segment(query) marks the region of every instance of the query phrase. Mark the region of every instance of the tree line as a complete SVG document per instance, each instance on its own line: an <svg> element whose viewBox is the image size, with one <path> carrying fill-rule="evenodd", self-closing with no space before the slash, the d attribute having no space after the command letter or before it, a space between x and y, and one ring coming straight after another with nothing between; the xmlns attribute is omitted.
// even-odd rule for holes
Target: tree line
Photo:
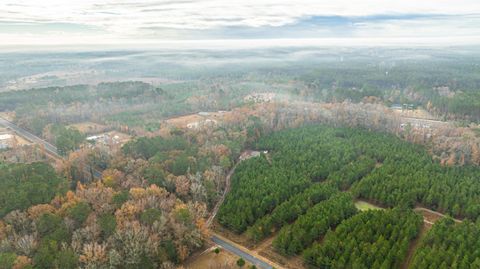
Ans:
<svg viewBox="0 0 480 269"><path fill-rule="evenodd" d="M357 196L371 200L387 206L393 206L401 204L409 206L413 206L418 203L431 209L449 214L459 218L467 218L475 220L480 216L480 206L477 202L480 198L480 184L477 179L480 175L480 169L474 166L450 167L442 166L425 153L420 153L405 151L398 151L386 157L381 167L374 170L353 187L353 191Z"/></svg>
<svg viewBox="0 0 480 269"><path fill-rule="evenodd" d="M371 171L375 166L375 160L363 156L358 159L351 162L340 169L331 173L328 177L324 184L320 183L315 183L300 193L293 196L275 208L271 213L266 215L258 220L251 226L247 229L246 234L251 241L258 242L272 234L283 226L292 222L314 205L329 198L340 190L347 190L351 184L360 179Z"/></svg>
<svg viewBox="0 0 480 269"><path fill-rule="evenodd" d="M455 223L451 218L445 218L435 223L435 224L422 241L412 260L410 268L419 269L437 268L441 269L454 268L459 269L480 268L480 227L478 223L474 223L469 221L465 221L461 223Z"/></svg>
<svg viewBox="0 0 480 269"><path fill-rule="evenodd" d="M327 200L333 195L337 194L339 191L330 184L316 183L302 192L295 195L275 208L271 213L257 220L252 226L247 229L246 234L249 238L255 242L258 242L272 234L287 224L292 222L301 215L305 214L306 211L319 202Z"/></svg>
<svg viewBox="0 0 480 269"><path fill-rule="evenodd" d="M356 198L365 198L388 207L401 207L382 217L390 222L377 225L395 226L394 220L399 222L391 241L400 240L398 246L388 240L393 230L386 230L384 234L370 235L381 241L378 246L383 252L383 257L373 255L368 251L355 251L352 244L345 252L353 251L354 258L332 256L333 251L328 252L332 259L323 261L311 251L306 262L314 265L333 263L335 268L352 265L362 268L391 268L398 267L408 245L418 232L418 217L407 209L420 204L431 209L476 220L480 213L478 204L480 184L475 179L480 176L480 168L472 166L445 166L432 158L423 147L403 141L393 135L356 128L337 128L320 125L311 125L261 136L251 144L258 150L266 149L269 153L241 162L232 178L232 188L218 214L220 224L238 233L243 233L254 242L258 242L279 231L273 244L277 251L285 255L299 254L314 241L323 241L322 234L339 223L331 220L342 210L323 209L322 204L326 203L341 191L348 191ZM369 213L362 217L364 222L374 222L380 213ZM342 228L340 224L335 231ZM405 228L408 232L399 231Z"/></svg>
<svg viewBox="0 0 480 269"><path fill-rule="evenodd" d="M256 220L270 213L279 205L294 195L304 190L316 182L324 181L331 172L339 169L353 160L360 154L360 150L355 153L353 144L346 143L340 132L323 126L314 126L316 127L293 129L287 131L274 133L268 136L261 137L255 148L269 150L269 156L262 156L244 161L237 168L232 178L232 189L218 213L218 218L220 223L238 233L244 232L250 226L254 224ZM338 132L338 137L334 134Z"/></svg>
<svg viewBox="0 0 480 269"><path fill-rule="evenodd" d="M33 205L37 204L48 203L55 195L65 193L68 187L67 181L56 174L54 170L50 165L43 163L21 164L14 164L0 163L0 217L3 217L10 212L16 210L24 210Z"/></svg>
<svg viewBox="0 0 480 269"><path fill-rule="evenodd" d="M261 218L273 212L275 208L293 196L303 191L316 182L330 180L343 190L351 188L355 196L375 201L380 204L391 207L400 205L411 207L419 203L431 209L447 213L460 218L465 217L475 220L480 214L480 206L476 202L480 197L480 183L475 179L480 177L480 168L472 166L452 167L443 166L429 155L423 147L402 141L394 136L383 133L370 132L362 129L334 128L321 125L317 125L281 131L260 137L254 147L269 150L268 156L262 156L248 160L240 164L232 179L232 188L220 210L218 216L221 224L239 233L243 232Z"/></svg>
<svg viewBox="0 0 480 269"><path fill-rule="evenodd" d="M357 211L350 194L346 193L340 193L325 201L319 203L309 209L305 214L300 216L294 223L284 226L279 232L273 243L274 248L280 253L286 255L292 255L301 253L306 248L321 237L330 229L334 228L344 220L353 216Z"/></svg>
<svg viewBox="0 0 480 269"><path fill-rule="evenodd" d="M401 264L406 256L410 243L418 234L423 223L423 220L421 216L408 209L397 209L390 210L370 210L362 212L343 222L333 231L329 230L321 242L314 243L311 248L305 250L304 254L305 264L311 268L339 268L377 269L399 268Z"/></svg>

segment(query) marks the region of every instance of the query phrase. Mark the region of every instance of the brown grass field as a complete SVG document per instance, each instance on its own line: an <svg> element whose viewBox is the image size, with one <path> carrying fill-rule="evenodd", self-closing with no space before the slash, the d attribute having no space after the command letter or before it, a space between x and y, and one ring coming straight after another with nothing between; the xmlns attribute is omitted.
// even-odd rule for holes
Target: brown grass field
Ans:
<svg viewBox="0 0 480 269"><path fill-rule="evenodd" d="M80 123L72 124L67 127L75 128L81 132L87 134L92 134L102 132L107 128L107 126L100 124L99 124L92 122L82 122Z"/></svg>

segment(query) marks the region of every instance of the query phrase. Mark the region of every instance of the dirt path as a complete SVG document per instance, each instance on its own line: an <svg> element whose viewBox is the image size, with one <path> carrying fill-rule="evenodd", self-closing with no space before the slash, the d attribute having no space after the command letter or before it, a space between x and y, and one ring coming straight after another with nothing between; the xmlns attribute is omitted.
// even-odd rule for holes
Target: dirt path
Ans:
<svg viewBox="0 0 480 269"><path fill-rule="evenodd" d="M276 234L272 236L271 236L262 242L256 247L255 247L253 251L257 253L259 253L261 252L270 246L271 246L276 236Z"/></svg>
<svg viewBox="0 0 480 269"><path fill-rule="evenodd" d="M449 217L439 212L423 207L415 207L413 210L423 215L424 223L429 224L427 225L432 225L438 220L442 218ZM375 204L363 199L357 199L357 202L361 202L361 203L364 207L368 207L374 209L386 209L386 208ZM456 222L461 224L462 220L452 218Z"/></svg>
<svg viewBox="0 0 480 269"><path fill-rule="evenodd" d="M428 222L424 220L424 225L423 225L417 238L412 241L409 247L407 255L401 267L403 269L408 269L411 262L415 253L421 242L433 223L429 222ZM431 224L431 225L428 224L432 223Z"/></svg>
<svg viewBox="0 0 480 269"><path fill-rule="evenodd" d="M246 151L250 153L245 157L242 159L241 157L236 163L230 170L226 177L226 184L224 192L212 211L212 212L206 223L207 227L208 228L209 228L217 214L219 209L223 203L225 199L226 196L230 190L231 186L231 177L239 163L250 158L257 156L257 155L251 153L255 152L250 150L245 150L239 155L241 156L245 155ZM267 158L268 160L268 155Z"/></svg>
<svg viewBox="0 0 480 269"><path fill-rule="evenodd" d="M448 217L447 216L439 212L431 210L427 208L421 207L417 207L413 210L418 211L423 211L428 213L437 217L435 220L442 218ZM460 223L463 221L458 219L452 218L455 222ZM425 215L424 217L424 221L427 223L434 224L430 221L425 220Z"/></svg>
<svg viewBox="0 0 480 269"><path fill-rule="evenodd" d="M233 174L239 162L237 162L231 169L227 175L226 178L226 184L225 189L221 197L215 206L209 218L208 218L206 223L207 227L208 228L209 228L217 214L220 207L223 203L228 192L229 192L231 185L231 177Z"/></svg>
<svg viewBox="0 0 480 269"><path fill-rule="evenodd" d="M260 247L256 250L260 256L265 258L278 264L282 265L283 268L288 269L305 269L304 263L301 255L293 256L284 256L278 253L271 244L273 237L271 241L269 238L266 242L262 243Z"/></svg>

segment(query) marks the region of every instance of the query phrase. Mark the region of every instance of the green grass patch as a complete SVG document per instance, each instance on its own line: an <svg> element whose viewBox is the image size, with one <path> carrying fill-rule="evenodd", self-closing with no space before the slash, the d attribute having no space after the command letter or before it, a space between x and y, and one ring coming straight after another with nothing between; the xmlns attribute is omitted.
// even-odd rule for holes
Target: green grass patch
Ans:
<svg viewBox="0 0 480 269"><path fill-rule="evenodd" d="M360 201L358 201L355 202L355 206L358 210L362 211L371 210L384 210L384 208L379 207L367 202L358 200Z"/></svg>

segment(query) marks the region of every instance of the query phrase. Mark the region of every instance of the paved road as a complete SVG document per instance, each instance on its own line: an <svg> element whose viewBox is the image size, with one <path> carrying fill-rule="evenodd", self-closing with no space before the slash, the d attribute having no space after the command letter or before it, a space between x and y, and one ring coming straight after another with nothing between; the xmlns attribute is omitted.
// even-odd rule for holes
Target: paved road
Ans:
<svg viewBox="0 0 480 269"><path fill-rule="evenodd" d="M56 147L46 141L41 139L33 134L19 127L13 123L2 118L0 118L0 125L2 125L14 131L21 136L33 143L39 144L44 146L45 150L50 154L57 159L61 159L63 158L59 155Z"/></svg>
<svg viewBox="0 0 480 269"><path fill-rule="evenodd" d="M58 152L57 148L53 145L46 141L33 134L11 122L7 120L0 117L0 124L14 131L19 135L25 138L31 142L40 145L44 147L46 152L52 157L57 160L62 160L64 159ZM95 169L89 169L91 168L86 166L85 171L89 173L92 172L94 178L101 178L101 172Z"/></svg>
<svg viewBox="0 0 480 269"><path fill-rule="evenodd" d="M238 248L234 246L230 243L214 235L210 238L214 243L220 246L224 249L236 255L241 257L245 260L251 263L259 268L268 269L272 269L273 267L269 264Z"/></svg>

